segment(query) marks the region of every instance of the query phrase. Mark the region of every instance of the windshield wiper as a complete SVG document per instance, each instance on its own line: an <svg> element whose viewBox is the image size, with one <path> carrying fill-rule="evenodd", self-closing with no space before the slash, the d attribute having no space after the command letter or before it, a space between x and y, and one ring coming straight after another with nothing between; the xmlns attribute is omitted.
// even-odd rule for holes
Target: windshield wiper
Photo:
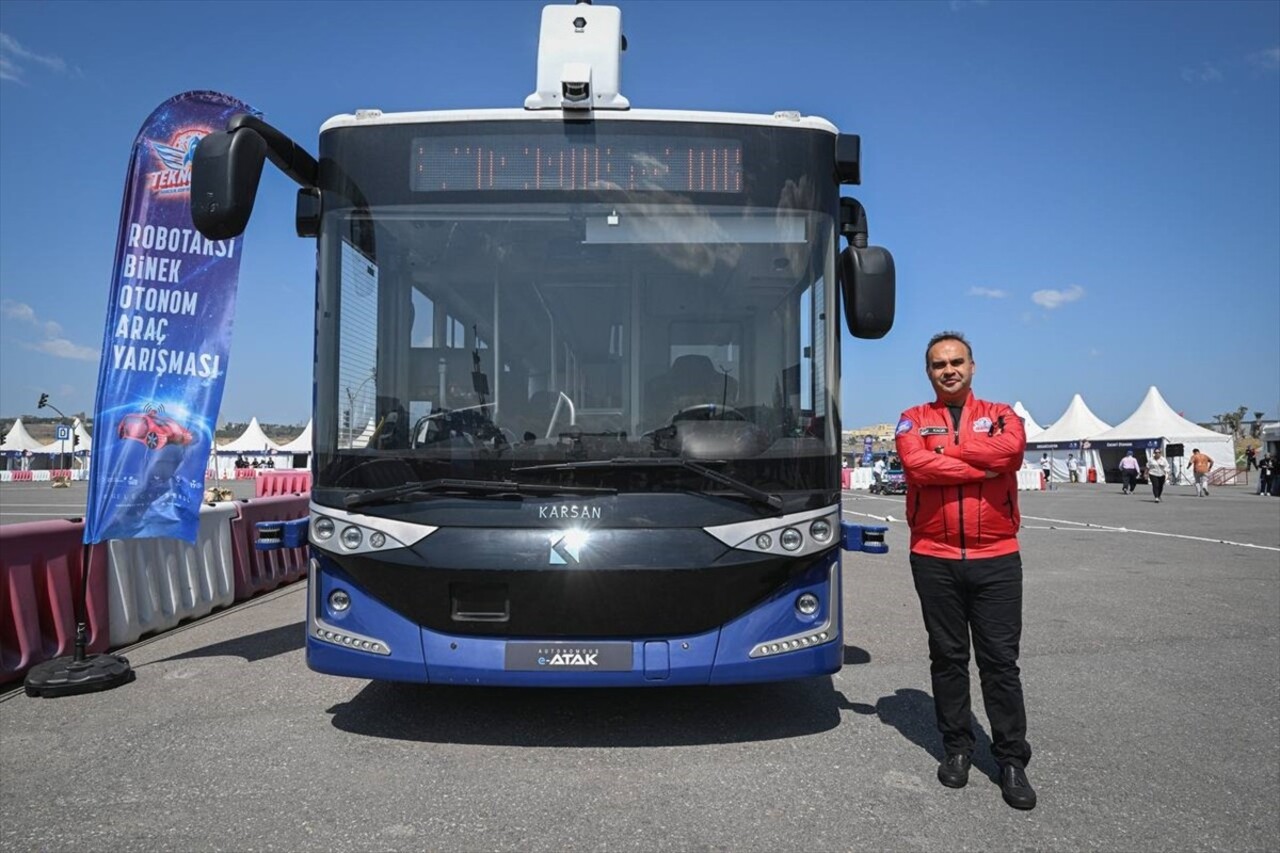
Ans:
<svg viewBox="0 0 1280 853"><path fill-rule="evenodd" d="M349 508L408 497L418 494L427 494L441 492L460 492L466 494L517 494L540 495L581 494L616 494L618 490L608 487L566 486L547 484L532 484L506 480L477 480L443 478L424 481L414 481L390 487L349 493L344 500L345 505Z"/></svg>
<svg viewBox="0 0 1280 853"><path fill-rule="evenodd" d="M512 473L539 471L622 468L681 468L698 474L706 479L734 490L758 502L775 509L782 509L783 501L779 495L766 492L740 480L683 457L619 457L611 459L570 462L512 468Z"/></svg>

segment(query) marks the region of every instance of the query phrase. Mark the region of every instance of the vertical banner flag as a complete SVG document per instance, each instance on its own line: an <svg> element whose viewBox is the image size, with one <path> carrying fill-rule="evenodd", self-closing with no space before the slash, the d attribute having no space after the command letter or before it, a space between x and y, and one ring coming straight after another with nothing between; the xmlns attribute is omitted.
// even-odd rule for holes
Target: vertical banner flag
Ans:
<svg viewBox="0 0 1280 853"><path fill-rule="evenodd" d="M233 115L254 112L235 98L214 92L192 91L169 98L148 117L135 140L126 181L96 396L85 540L86 545L110 539L169 537L195 542L205 478L229 357L242 236L231 240L206 240L192 225L189 202L192 158L199 141L211 131L222 130Z"/></svg>

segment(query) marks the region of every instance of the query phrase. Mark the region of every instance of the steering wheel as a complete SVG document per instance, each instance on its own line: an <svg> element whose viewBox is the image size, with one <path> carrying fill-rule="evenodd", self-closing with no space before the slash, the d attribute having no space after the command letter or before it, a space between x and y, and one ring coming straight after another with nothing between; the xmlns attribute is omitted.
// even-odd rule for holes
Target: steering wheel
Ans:
<svg viewBox="0 0 1280 853"><path fill-rule="evenodd" d="M747 421L746 416L737 409L732 406L725 404L706 403L691 406L681 409L672 416L671 423L686 421Z"/></svg>

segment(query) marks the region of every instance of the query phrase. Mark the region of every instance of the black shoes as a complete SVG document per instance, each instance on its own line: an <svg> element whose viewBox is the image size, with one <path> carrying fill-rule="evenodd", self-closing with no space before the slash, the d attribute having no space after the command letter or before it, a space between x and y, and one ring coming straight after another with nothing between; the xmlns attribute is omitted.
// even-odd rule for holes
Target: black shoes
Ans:
<svg viewBox="0 0 1280 853"><path fill-rule="evenodd" d="M1014 808L1025 810L1033 809L1036 805L1037 800L1035 792L1029 781L1023 768L1010 765L1002 765L1000 769L1000 784L1003 798L1007 804Z"/></svg>
<svg viewBox="0 0 1280 853"><path fill-rule="evenodd" d="M969 755L953 753L947 755L938 768L937 775L940 782L945 786L952 788L962 788L967 784L971 761Z"/></svg>

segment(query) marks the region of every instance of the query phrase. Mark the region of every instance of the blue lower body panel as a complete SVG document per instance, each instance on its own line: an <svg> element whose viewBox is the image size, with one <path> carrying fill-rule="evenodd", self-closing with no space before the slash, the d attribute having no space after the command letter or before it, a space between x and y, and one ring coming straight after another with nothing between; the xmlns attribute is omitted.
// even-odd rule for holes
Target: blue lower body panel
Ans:
<svg viewBox="0 0 1280 853"><path fill-rule="evenodd" d="M499 638L456 635L425 629L370 596L321 554L314 560L308 588L307 666L324 673L362 678L442 684L547 687L678 686L776 681L834 673L842 667L842 647L839 551L833 551L817 559L782 589L718 629L690 636L610 638L564 637ZM508 645L545 644L546 648L528 648L527 659L515 669ZM795 604L803 593L812 593L820 603L815 613L804 615ZM330 595L339 588L346 593L351 604L339 613L330 606ZM599 669L596 652L606 647L612 658L612 668Z"/></svg>

